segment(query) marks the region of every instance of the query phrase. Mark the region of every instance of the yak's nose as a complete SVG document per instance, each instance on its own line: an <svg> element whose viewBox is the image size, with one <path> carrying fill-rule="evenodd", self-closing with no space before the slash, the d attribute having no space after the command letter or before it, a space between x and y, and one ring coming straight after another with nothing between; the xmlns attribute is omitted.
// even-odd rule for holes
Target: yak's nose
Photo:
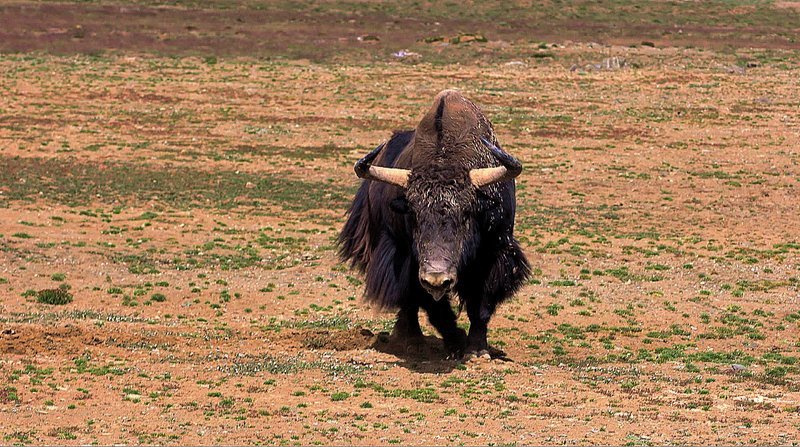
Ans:
<svg viewBox="0 0 800 447"><path fill-rule="evenodd" d="M451 272L446 271L444 272L427 272L420 275L420 279L423 284L431 288L438 289L449 289L453 284L455 275Z"/></svg>
<svg viewBox="0 0 800 447"><path fill-rule="evenodd" d="M419 278L422 285L436 300L440 299L454 287L456 280L456 273L455 269L443 264L435 265L427 264L423 266L420 272Z"/></svg>

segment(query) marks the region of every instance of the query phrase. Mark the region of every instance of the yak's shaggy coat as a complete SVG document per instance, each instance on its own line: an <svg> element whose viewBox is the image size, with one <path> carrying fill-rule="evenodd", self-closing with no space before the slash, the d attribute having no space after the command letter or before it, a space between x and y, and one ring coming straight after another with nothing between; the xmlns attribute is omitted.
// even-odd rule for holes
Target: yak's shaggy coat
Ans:
<svg viewBox="0 0 800 447"><path fill-rule="evenodd" d="M501 351L489 347L486 341L487 325L497 306L516 292L530 274L529 264L513 235L515 211L515 184L512 178L477 188L470 180L471 170L499 166L498 158L487 145L498 146L491 123L476 106L455 91L447 90L437 95L432 107L414 130L396 132L372 161L373 166L400 168L410 170L405 188L375 180L365 180L358 189L339 239L341 258L365 274L366 281L365 298L383 308L400 308L393 336L404 339L421 337L417 314L420 307L426 310L432 323L442 335L449 353L458 356L466 351L488 351L494 356L503 355ZM432 258L449 260L456 267L457 277L453 290L467 311L471 324L469 336L456 326L456 317L447 299L437 300L423 288L419 278L421 258L427 262Z"/></svg>

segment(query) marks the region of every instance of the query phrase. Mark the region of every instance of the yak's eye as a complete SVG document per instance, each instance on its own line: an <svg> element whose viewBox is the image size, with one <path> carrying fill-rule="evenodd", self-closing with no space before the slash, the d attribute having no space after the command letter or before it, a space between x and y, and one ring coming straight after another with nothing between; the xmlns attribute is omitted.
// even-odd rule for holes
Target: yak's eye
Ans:
<svg viewBox="0 0 800 447"><path fill-rule="evenodd" d="M403 195L391 201L389 204L390 209L396 213L401 214L406 214L410 211L410 207L407 200Z"/></svg>
<svg viewBox="0 0 800 447"><path fill-rule="evenodd" d="M473 217L473 213L469 211L464 211L462 214L462 221L467 222Z"/></svg>

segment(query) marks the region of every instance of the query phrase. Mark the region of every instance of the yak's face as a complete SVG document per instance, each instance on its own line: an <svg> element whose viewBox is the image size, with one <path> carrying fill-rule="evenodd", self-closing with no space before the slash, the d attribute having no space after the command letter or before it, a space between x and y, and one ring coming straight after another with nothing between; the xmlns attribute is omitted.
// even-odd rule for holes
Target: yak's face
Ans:
<svg viewBox="0 0 800 447"><path fill-rule="evenodd" d="M419 281L425 290L437 301L452 291L458 280L457 274L466 243L473 237L476 226L474 219L476 208L476 190L470 182L467 171L459 175L444 167L431 166L413 173L409 179L406 195L407 208L413 222L413 248L418 260L419 268Z"/></svg>

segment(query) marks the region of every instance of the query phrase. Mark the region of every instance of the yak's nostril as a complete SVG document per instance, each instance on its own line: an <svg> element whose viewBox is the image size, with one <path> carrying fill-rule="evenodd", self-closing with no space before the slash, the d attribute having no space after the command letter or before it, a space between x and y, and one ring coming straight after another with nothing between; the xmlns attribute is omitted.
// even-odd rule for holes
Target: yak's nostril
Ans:
<svg viewBox="0 0 800 447"><path fill-rule="evenodd" d="M435 273L426 273L420 276L420 281L428 287L437 289L444 288L450 288L454 283L454 278L450 275L446 273L442 272L437 272Z"/></svg>

